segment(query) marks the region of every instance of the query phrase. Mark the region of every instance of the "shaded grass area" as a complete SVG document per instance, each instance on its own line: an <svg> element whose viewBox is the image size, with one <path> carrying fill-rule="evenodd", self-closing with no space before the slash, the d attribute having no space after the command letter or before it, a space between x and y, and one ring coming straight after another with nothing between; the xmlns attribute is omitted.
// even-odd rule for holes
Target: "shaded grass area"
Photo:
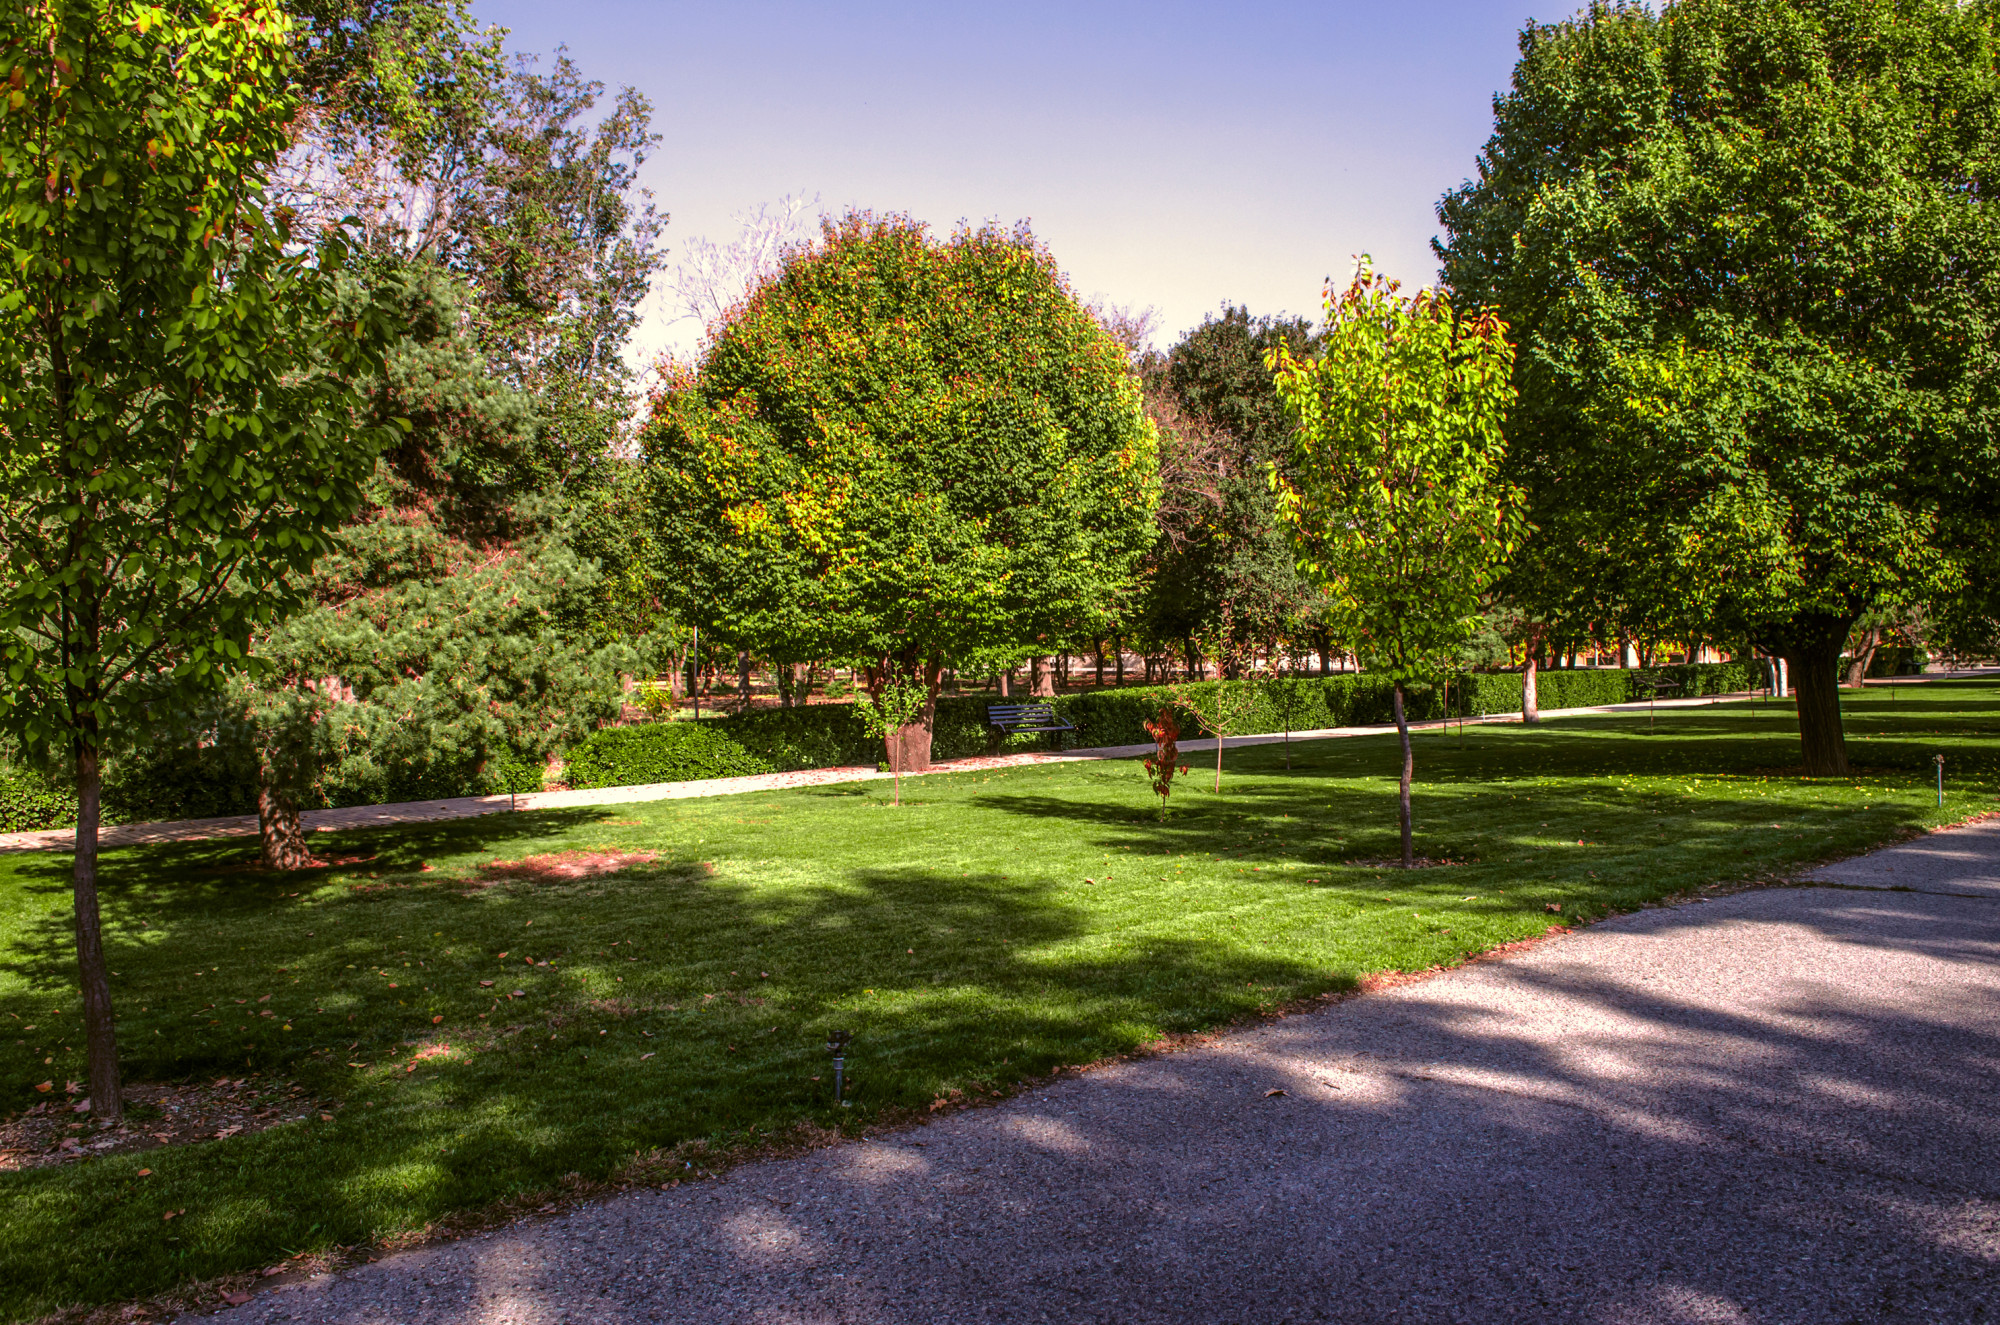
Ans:
<svg viewBox="0 0 2000 1325"><path fill-rule="evenodd" d="M1710 884L1764 877L1992 807L2000 790L2000 686L1965 682L1845 696L1857 775L1836 781L1797 778L1796 729L1786 709L1745 704L1662 711L1652 736L1642 715L1419 735L1418 852L1465 863L1413 873L1351 863L1396 855L1394 736L1292 745L1230 751L1220 797L1185 779L1163 823L1135 761L1042 766L913 780L900 810L872 783L315 836L316 850L373 859L303 875L262 874L243 841L120 850L104 858L106 922L128 1074L137 1081L265 1074L340 1103L331 1117L199 1145L0 1175L0 1315L12 1320L272 1263L296 1251L361 1243L558 1186L567 1174L603 1179L675 1145L752 1148L803 1123L846 1128L1233 1020L1385 971L1422 969L1547 929L1590 918ZM83 1073L63 856L0 856L0 1111L12 1113ZM493 863L581 849L656 853L618 875L545 882L482 876ZM852 1030L853 1108L833 1108L823 1041L832 1028ZM1935 808L1931 756L1946 754L1951 797Z"/></svg>

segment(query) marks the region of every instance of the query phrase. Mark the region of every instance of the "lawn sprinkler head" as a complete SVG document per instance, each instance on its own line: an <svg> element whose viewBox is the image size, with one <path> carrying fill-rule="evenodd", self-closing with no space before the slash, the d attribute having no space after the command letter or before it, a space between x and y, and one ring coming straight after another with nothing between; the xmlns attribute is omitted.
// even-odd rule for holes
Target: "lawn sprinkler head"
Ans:
<svg viewBox="0 0 2000 1325"><path fill-rule="evenodd" d="M844 1030L833 1030L828 1036L826 1047L833 1060L835 1095L835 1101L842 1107L848 1107L843 1097L844 1089L844 1061L846 1049L852 1039L852 1033Z"/></svg>

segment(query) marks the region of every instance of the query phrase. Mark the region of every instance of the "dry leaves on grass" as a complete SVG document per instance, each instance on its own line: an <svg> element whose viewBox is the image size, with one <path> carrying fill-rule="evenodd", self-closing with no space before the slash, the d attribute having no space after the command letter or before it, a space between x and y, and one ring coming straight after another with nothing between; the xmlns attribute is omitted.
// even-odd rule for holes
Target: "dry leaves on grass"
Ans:
<svg viewBox="0 0 2000 1325"><path fill-rule="evenodd" d="M650 863L657 858L657 853L650 851L592 851L576 849L568 851L535 855L516 861L493 860L482 867L474 882L489 883L511 880L534 882L568 882L615 873L632 865Z"/></svg>
<svg viewBox="0 0 2000 1325"><path fill-rule="evenodd" d="M124 1092L127 1114L124 1126L102 1130L70 1098L43 1101L0 1122L0 1172L54 1166L91 1156L148 1150L229 1138L312 1117L329 1118L325 1105L281 1081L267 1082L253 1076L237 1079L224 1078L208 1084L128 1084Z"/></svg>

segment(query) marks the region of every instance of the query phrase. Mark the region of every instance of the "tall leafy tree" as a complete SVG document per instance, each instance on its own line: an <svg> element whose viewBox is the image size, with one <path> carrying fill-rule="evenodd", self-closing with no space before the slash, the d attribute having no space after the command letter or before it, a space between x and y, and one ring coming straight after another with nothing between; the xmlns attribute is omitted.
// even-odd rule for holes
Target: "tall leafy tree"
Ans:
<svg viewBox="0 0 2000 1325"><path fill-rule="evenodd" d="M1316 341L1308 319L1251 316L1244 307L1227 306L1181 338L1148 372L1148 408L1161 433L1162 500L1158 537L1151 553L1144 613L1149 635L1166 642L1213 632L1227 614L1232 627L1224 652L1234 659L1245 646L1275 638L1313 606L1315 595L1297 572L1275 511L1268 468L1287 463L1292 428L1265 360L1282 345L1298 358L1311 355Z"/></svg>
<svg viewBox="0 0 2000 1325"><path fill-rule="evenodd" d="M856 214L828 224L819 244L797 250L710 342L698 372L659 397L641 440L656 484L656 537L683 612L707 632L778 657L861 659L877 694L894 677L922 680L928 697L924 720L902 728L901 768L926 768L940 670L981 650L1020 649L1085 635L1108 619L1148 542L1157 482L1154 437L1122 350L1072 294L1047 251L1025 230L981 226L938 240L910 219Z"/></svg>
<svg viewBox="0 0 2000 1325"><path fill-rule="evenodd" d="M383 329L371 309L343 311L335 279L342 252L336 237L302 251L268 217L261 189L296 105L289 20L268 4L223 0L197 11L112 0L40 0L0 14L0 53L8 89L0 129L0 238L11 256L0 275L0 619L0 721L32 752L68 764L80 801L72 881L93 1110L102 1122L121 1118L115 1028L95 895L101 759L106 742L137 721L141 697L206 691L247 665L250 636L297 602L290 575L307 568L354 506L384 430L364 422L355 380L375 368Z"/></svg>
<svg viewBox="0 0 2000 1325"><path fill-rule="evenodd" d="M1995 440L2000 224L1990 202L2000 141L2000 9L1945 0L1682 0L1666 7L1598 3L1574 21L1526 28L1511 91L1500 99L1477 179L1442 202L1444 274L1461 301L1497 307L1519 336L1512 470L1531 494L1538 533L1526 559L1543 579L1656 628L1747 640L1788 661L1797 688L1804 768L1816 776L1847 769L1838 698L1838 657L1855 619L1874 606L1946 595L2000 532L2000 457Z"/></svg>
<svg viewBox="0 0 2000 1325"><path fill-rule="evenodd" d="M1328 297L1323 353L1315 360L1298 360L1282 345L1271 357L1280 395L1297 421L1288 472L1272 471L1279 515L1292 535L1300 570L1326 588L1330 615L1367 666L1391 678L1402 754L1399 806L1403 866L1413 865L1411 794L1413 756L1405 710L1405 682L1449 672L1484 624L1480 609L1520 533L1520 495L1498 474L1506 447L1501 426L1514 395L1509 379L1513 355L1504 324L1489 312L1462 318L1445 297L1428 290L1406 298L1364 264L1346 292Z"/></svg>

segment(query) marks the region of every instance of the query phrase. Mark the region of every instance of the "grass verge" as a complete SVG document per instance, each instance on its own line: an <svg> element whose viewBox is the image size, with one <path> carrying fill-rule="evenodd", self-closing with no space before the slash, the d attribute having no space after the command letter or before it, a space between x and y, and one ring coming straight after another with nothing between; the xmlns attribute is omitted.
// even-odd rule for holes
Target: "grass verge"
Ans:
<svg viewBox="0 0 2000 1325"><path fill-rule="evenodd" d="M130 849L105 856L106 921L128 1074L152 1082L250 1076L331 1103L327 1114L220 1140L0 1174L0 1317L23 1320L69 1305L115 1301L534 1202L569 1185L668 1173L673 1152L720 1157L1007 1091L1021 1080L1352 987L1366 976L1424 968L1700 887L1768 877L1993 807L2000 782L2000 685L1956 682L1846 696L1854 777L1797 778L1796 730L1784 709L1745 704L1665 711L1649 737L1644 716L1423 733L1418 740L1420 854L1461 863L1410 873L1361 864L1395 856L1394 737L1293 744L1230 752L1220 797L1188 778L1163 823L1134 760L934 776L909 783L901 810L881 783L509 816L317 837L320 852L370 858L301 876L257 872L242 841ZM82 1072L63 856L0 856L0 1112L15 1113ZM823 1041L833 1028L851 1030L852 1108L834 1108ZM1946 755L1949 799L1936 808L1931 757ZM608 875L591 853L643 857Z"/></svg>

